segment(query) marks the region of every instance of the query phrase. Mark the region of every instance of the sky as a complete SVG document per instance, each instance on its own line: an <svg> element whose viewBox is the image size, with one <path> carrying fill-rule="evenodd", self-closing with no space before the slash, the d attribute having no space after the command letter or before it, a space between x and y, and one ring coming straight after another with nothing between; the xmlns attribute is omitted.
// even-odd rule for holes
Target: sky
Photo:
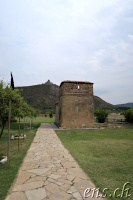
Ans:
<svg viewBox="0 0 133 200"><path fill-rule="evenodd" d="M66 80L79 81L86 81L94 83L94 95L101 97L104 100L115 105L122 103L133 102L133 17L133 0L49 0L0 0L0 80L10 83L10 72L13 72L14 82L15 86L27 86L45 83L48 79L55 84L60 85L61 82Z"/></svg>

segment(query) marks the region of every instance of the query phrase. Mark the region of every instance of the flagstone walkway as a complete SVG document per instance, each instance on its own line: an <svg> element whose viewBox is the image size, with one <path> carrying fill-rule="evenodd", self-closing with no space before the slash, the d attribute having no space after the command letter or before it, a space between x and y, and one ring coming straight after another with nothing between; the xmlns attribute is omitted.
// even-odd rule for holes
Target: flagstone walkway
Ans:
<svg viewBox="0 0 133 200"><path fill-rule="evenodd" d="M84 198L84 190L88 188L96 188L89 178L82 170L70 154L64 147L55 133L50 124L41 124L40 128L38 129L34 140L29 149L21 167L20 168L16 179L6 199L7 200L67 200L72 200L76 199L77 200L90 199L92 197ZM100 200L104 198L98 198L94 197L93 200Z"/></svg>

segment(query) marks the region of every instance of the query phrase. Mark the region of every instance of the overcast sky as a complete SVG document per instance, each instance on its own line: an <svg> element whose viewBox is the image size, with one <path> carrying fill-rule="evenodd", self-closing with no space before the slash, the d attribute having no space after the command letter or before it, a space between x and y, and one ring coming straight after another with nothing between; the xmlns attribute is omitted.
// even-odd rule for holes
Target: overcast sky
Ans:
<svg viewBox="0 0 133 200"><path fill-rule="evenodd" d="M0 0L0 79L4 79L5 82L10 82L10 71L12 71L14 79L15 86L27 86L45 83L49 79L54 83L58 85L63 81L66 80L89 81L94 83L94 94L100 97L106 101L113 104L133 102L133 0Z"/></svg>

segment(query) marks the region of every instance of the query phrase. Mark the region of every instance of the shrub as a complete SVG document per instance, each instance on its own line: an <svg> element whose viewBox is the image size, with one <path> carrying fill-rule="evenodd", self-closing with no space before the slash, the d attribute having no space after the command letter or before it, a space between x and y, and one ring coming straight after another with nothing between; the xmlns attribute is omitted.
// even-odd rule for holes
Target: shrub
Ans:
<svg viewBox="0 0 133 200"><path fill-rule="evenodd" d="M103 108L98 108L97 110L96 108L95 115L96 116L99 123L104 123L105 122L108 115L108 110L102 109Z"/></svg>
<svg viewBox="0 0 133 200"><path fill-rule="evenodd" d="M51 118L53 117L53 113L51 111L49 114L50 119Z"/></svg>
<svg viewBox="0 0 133 200"><path fill-rule="evenodd" d="M126 120L126 122L133 123L133 108L130 108L132 109L127 109L129 110L125 111L124 115Z"/></svg>

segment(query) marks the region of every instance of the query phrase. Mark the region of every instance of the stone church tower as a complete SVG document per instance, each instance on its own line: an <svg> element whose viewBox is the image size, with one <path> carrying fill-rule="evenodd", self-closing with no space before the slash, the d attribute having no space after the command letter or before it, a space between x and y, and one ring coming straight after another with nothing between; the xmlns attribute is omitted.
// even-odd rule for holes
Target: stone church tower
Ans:
<svg viewBox="0 0 133 200"><path fill-rule="evenodd" d="M88 82L74 81L64 81L60 84L59 91L59 102L56 103L56 116L55 123L58 127L65 128L84 128L93 127L94 125L94 109L93 90L93 83Z"/></svg>

